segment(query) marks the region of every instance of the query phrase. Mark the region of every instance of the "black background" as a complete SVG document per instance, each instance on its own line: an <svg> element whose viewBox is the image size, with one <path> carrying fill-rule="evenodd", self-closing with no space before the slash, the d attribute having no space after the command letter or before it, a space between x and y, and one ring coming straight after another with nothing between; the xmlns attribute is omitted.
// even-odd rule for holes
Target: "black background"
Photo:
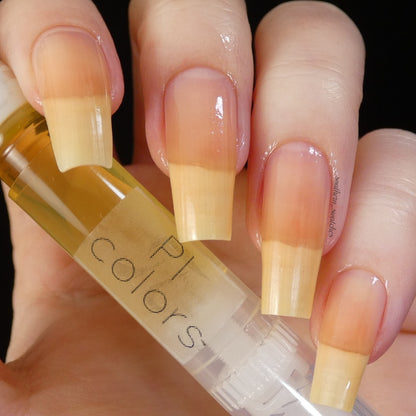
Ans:
<svg viewBox="0 0 416 416"><path fill-rule="evenodd" d="M351 1L332 1L345 11L358 26L364 38L367 50L366 71L364 86L364 98L360 112L360 136L376 128L387 127L402 128L416 132L416 122L414 101L416 67L415 62L415 17L410 2L390 1ZM122 106L113 118L113 126L114 136L125 161L127 161L131 145L132 131L132 105L130 53L127 19L127 9L128 1L94 1L102 14L113 36L123 67L126 87L126 91ZM13 271L6 209L0 194L0 247L1 251L0 292L0 357L4 358L5 351L8 343L12 313L11 302L11 294L13 283ZM256 1L246 0L248 12L253 31L263 15L280 2Z"/></svg>

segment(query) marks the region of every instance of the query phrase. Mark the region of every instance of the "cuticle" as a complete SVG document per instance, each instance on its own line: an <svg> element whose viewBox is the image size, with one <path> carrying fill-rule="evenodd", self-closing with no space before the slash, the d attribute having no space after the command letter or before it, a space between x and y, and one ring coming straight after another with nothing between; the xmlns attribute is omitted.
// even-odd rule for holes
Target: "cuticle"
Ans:
<svg viewBox="0 0 416 416"><path fill-rule="evenodd" d="M103 43L100 34L95 31L89 30L82 26L74 25L53 25L47 27L40 33L35 37L31 45L30 50L31 56L35 48L36 44L42 37L47 35L51 32L55 31L64 30L70 31L71 30L81 32L90 35L92 39L94 39L97 44L101 47Z"/></svg>
<svg viewBox="0 0 416 416"><path fill-rule="evenodd" d="M163 95L164 95L167 87L175 78L184 72L188 71L188 70L200 68L203 69L209 69L223 75L227 78L228 78L232 85L235 90L237 97L237 84L232 76L229 72L225 72L218 68L209 66L207 65L188 65L190 66L181 67L176 70L168 79L163 85Z"/></svg>
<svg viewBox="0 0 416 416"><path fill-rule="evenodd" d="M328 294L330 291L330 289L334 281L341 275L345 272L354 271L354 270L363 271L367 272L375 278L378 279L383 286L386 292L386 299L390 292L389 287L388 280L378 273L374 272L375 271L368 267L362 267L358 265L354 265L350 264L349 265L345 265L337 270L335 277L332 280L329 286Z"/></svg>

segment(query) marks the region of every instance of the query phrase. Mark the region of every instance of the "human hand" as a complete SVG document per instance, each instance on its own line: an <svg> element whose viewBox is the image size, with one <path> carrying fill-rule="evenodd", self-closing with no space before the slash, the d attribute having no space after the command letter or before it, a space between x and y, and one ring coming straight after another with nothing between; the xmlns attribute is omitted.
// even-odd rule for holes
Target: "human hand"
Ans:
<svg viewBox="0 0 416 416"><path fill-rule="evenodd" d="M262 155L284 142L302 139L317 148L325 157L317 156L318 166L328 161L328 170L339 174L338 187L344 191L338 196L336 226L332 225L332 235L324 244L324 257L312 323L312 332L316 340L329 284L343 268L369 270L388 284L387 306L371 358L376 359L395 338L414 296L411 224L410 210L414 177L412 134L395 131L375 132L360 143L355 185L351 193L352 209L343 228L343 220L347 213L349 183L353 170L363 66L363 49L358 31L346 17L331 7L313 4L297 16L293 5L270 13L260 27L256 41L257 75L249 176L249 214L248 229L256 244L260 226L259 205L268 204L275 208L276 201L260 202L258 194L266 160ZM168 408L180 415L202 410L209 414L221 412L177 367L94 283L85 279L82 272L35 226L14 208L10 208L16 264L15 317L9 355L10 365L2 367L4 408L12 414L27 406L43 414L61 414L70 407L74 415L74 402L79 415L94 412L120 414L120 403L125 403L124 414L152 414ZM214 68L226 77L218 82L227 90L228 74L233 82L231 90L237 92L233 109L239 141L234 150L233 134L222 137L232 154L224 163L236 162L236 171L242 170L248 151L252 80L250 35L242 5L236 2L229 13L219 9L211 13L197 8L171 9L136 1L131 8L136 88L136 142L132 170L149 189L168 204L169 187L165 177L156 170L145 149L142 124L145 115L149 147L154 160L162 171L167 172L166 160L170 160L164 141L163 95L167 84L184 68L203 67ZM2 56L14 70L28 99L39 111L43 110L29 55L34 39L48 27L75 25L85 28L101 37L109 70L113 111L122 98L121 73L109 35L95 10L86 1L72 2L71 11L59 2L43 2L34 6L43 19L32 23L34 10L25 3L25 11L32 21L21 28L9 28L15 20L12 14L23 10L18 0L9 0L0 5ZM244 223L245 175L244 171L237 179L233 242L209 244L257 293L260 285L258 253L250 244ZM405 335L396 345L409 350L415 341L413 335ZM412 384L400 374L395 385L403 394ZM408 181L405 193L398 193L404 171ZM389 247L401 255L390 259L383 255ZM140 85L145 102L145 114L140 103ZM394 211L399 220L386 223ZM386 210L373 211L374 201ZM406 328L414 332L414 322L409 321ZM403 401L398 401L393 409L403 408ZM381 189L374 184L387 183L391 185ZM392 240L390 236L400 234L401 241ZM372 386L383 386L379 377ZM184 19L184 13L192 13L192 19ZM338 42L346 47L338 54ZM319 187L326 181L324 176L315 186ZM186 130L189 120L180 120ZM178 20L187 22L178 29ZM299 30L301 20L306 31ZM309 97L304 91L315 91ZM400 353L394 360L406 357ZM116 377L121 381L109 384Z"/></svg>

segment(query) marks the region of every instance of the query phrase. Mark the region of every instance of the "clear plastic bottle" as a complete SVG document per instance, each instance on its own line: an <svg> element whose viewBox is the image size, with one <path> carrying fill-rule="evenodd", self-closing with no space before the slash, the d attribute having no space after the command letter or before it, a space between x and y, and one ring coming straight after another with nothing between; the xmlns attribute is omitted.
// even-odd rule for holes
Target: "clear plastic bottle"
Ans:
<svg viewBox="0 0 416 416"><path fill-rule="evenodd" d="M111 169L96 167L80 167L61 174L55 163L45 120L24 101L11 74L6 67L0 65L0 89L4 97L12 97L0 103L0 177L10 188L9 196L29 214L77 261L144 327L150 332L231 415L282 416L322 415L333 416L347 414L342 411L312 404L308 399L312 377L314 354L288 327L283 320L260 315L260 300L201 243L181 243L176 239L175 227L172 215L122 167L116 161ZM359 416L375 415L358 399L351 414Z"/></svg>

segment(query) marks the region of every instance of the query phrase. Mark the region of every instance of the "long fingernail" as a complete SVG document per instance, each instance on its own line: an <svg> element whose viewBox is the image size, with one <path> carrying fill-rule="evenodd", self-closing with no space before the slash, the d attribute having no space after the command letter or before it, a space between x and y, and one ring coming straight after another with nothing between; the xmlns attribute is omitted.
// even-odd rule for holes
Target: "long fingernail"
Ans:
<svg viewBox="0 0 416 416"><path fill-rule="evenodd" d="M207 68L191 68L177 75L167 86L165 96L165 122L167 154L178 236L181 241L216 239L229 240L231 236L234 182L235 183L237 126L237 104L235 88L227 76L217 71Z"/></svg>
<svg viewBox="0 0 416 416"><path fill-rule="evenodd" d="M268 158L264 174L263 199L261 215L262 259L262 313L309 318L311 313L317 278L327 226L331 180L327 160L318 150L304 142L292 142L277 148Z"/></svg>
<svg viewBox="0 0 416 416"><path fill-rule="evenodd" d="M325 309L319 335L319 342L311 394L311 401L348 411L352 410L363 373L374 345L383 315L386 303L386 290L384 284L376 277L368 271L352 269L341 273L332 284Z"/></svg>
<svg viewBox="0 0 416 416"><path fill-rule="evenodd" d="M80 165L100 165L111 168L112 158L111 105L109 72L104 55L98 42L94 37L85 31L77 28L61 27L52 29L44 33L37 41L33 50L33 64L38 88L49 130L52 144L59 170L64 171Z"/></svg>

